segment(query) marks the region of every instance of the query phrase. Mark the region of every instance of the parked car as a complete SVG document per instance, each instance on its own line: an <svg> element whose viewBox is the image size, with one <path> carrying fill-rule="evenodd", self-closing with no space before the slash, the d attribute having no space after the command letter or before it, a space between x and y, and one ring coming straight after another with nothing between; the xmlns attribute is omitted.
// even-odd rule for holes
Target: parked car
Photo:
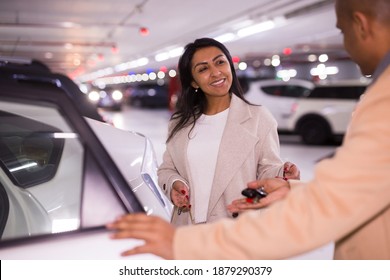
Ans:
<svg viewBox="0 0 390 280"><path fill-rule="evenodd" d="M319 145L343 136L346 131L352 115L353 110L356 106L359 99L366 89L367 82L353 81L340 81L324 84L316 84L314 88L310 91L308 95L295 101L290 110L290 114L287 120L287 131L295 133L301 136L303 142L312 145Z"/></svg>
<svg viewBox="0 0 390 280"><path fill-rule="evenodd" d="M278 131L284 131L288 129L287 122L288 119L291 115L291 109L298 99L309 94L310 90L314 88L314 84L309 81L297 79L292 79L286 82L281 80L272 80L269 79L265 80L254 81L249 84L249 88L245 95L246 99L253 104L262 105L268 108L278 123Z"/></svg>
<svg viewBox="0 0 390 280"><path fill-rule="evenodd" d="M165 86L146 84L141 84L134 87L130 87L128 90L128 103L133 106L138 107L161 108L168 108L169 100L167 87Z"/></svg>
<svg viewBox="0 0 390 280"><path fill-rule="evenodd" d="M134 239L111 240L105 224L114 220L117 216L127 213L143 212L170 219L172 208L171 203L157 185L157 162L152 144L149 139L139 133L120 130L106 123L82 116L75 94L64 89L62 82L71 83L64 76L43 71L37 74L27 71L21 75L21 69L2 65L0 69L0 259L115 259L120 257L121 252L143 241ZM133 256L137 259L158 257L148 254ZM78 87L74 85L65 89Z"/></svg>
<svg viewBox="0 0 390 280"><path fill-rule="evenodd" d="M124 96L121 90L114 88L109 87L105 87L101 89L96 87L92 87L90 91L87 93L89 101L97 107L119 111L122 109L122 105L124 104Z"/></svg>

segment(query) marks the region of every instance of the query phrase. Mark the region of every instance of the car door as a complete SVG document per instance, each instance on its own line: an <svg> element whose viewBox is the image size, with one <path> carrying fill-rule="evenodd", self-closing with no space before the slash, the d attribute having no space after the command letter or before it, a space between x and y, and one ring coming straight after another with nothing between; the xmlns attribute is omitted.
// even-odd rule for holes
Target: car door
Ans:
<svg viewBox="0 0 390 280"><path fill-rule="evenodd" d="M109 233L103 226L120 215L130 212L143 212L144 210L131 188L88 124L75 107L67 95L57 86L55 81L51 84L26 84L13 80L9 80L2 77L0 81L0 195L1 202L0 209L0 259L108 259L119 258L122 251L131 248L142 241L132 239L119 241L109 240ZM151 255L142 255L134 258L157 258Z"/></svg>
<svg viewBox="0 0 390 280"><path fill-rule="evenodd" d="M293 114L294 106L297 100L307 95L313 86L312 82L301 80L292 80L288 81L272 80L263 80L261 81L253 82L250 86L250 90L245 94L246 99L252 103L258 105L263 105L269 110L274 117L278 125L278 130L283 131L288 131L287 119Z"/></svg>

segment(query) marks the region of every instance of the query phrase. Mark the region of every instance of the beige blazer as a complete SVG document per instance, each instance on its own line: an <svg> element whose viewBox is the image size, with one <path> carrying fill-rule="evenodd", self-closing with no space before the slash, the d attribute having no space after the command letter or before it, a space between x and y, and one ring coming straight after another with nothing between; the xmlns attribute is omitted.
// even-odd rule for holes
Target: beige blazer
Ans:
<svg viewBox="0 0 390 280"><path fill-rule="evenodd" d="M208 207L207 223L225 217L231 217L226 208L233 200L242 197L241 192L248 182L258 178L282 176L283 172L283 163L280 158L280 148L276 122L272 115L265 107L248 105L233 94L228 117L220 145L210 200L203 205L194 205L194 196L197 192L192 187L192 182L187 154L188 138L190 127L181 130L167 145L163 157L163 161L158 170L158 183L169 198L172 184L176 180L182 180L188 184L190 191L190 201L193 211L195 207ZM183 212L180 216L175 217L174 224L179 225L191 224L189 212ZM172 128L172 122L169 127Z"/></svg>
<svg viewBox="0 0 390 280"><path fill-rule="evenodd" d="M235 220L224 219L213 224L200 225L195 227L182 227L177 230L174 237L174 258L181 259L282 259L306 252L333 241L337 241L336 248L336 258L355 259L390 259L390 180L389 176L390 162L390 66L374 84L370 86L354 112L350 125L342 145L336 152L334 157L320 162L315 169L314 179L307 183L299 182L285 199L272 205L265 211L251 211L241 215Z"/></svg>

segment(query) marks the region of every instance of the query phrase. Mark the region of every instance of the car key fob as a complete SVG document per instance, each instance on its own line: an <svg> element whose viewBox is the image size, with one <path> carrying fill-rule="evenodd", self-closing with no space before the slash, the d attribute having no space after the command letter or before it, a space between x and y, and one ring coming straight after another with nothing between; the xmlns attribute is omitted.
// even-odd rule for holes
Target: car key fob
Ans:
<svg viewBox="0 0 390 280"><path fill-rule="evenodd" d="M260 199L266 197L267 195L267 194L262 186L261 188L257 189L252 189L248 188L244 189L241 193L243 195L253 203L257 203ZM238 217L239 213L236 213L236 212L232 214L233 219L234 218Z"/></svg>
<svg viewBox="0 0 390 280"><path fill-rule="evenodd" d="M257 202L262 198L263 198L267 196L267 194L264 190L263 188L255 189L245 188L241 193L248 198L253 199L254 204L255 203Z"/></svg>

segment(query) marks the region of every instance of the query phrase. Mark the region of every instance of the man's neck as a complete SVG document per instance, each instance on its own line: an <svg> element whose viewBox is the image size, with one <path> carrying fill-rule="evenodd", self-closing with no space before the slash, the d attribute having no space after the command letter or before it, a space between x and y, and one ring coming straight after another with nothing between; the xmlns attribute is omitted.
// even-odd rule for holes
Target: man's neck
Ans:
<svg viewBox="0 0 390 280"><path fill-rule="evenodd" d="M372 76L372 82L376 82L375 81L385 70L390 64L390 50L381 61L377 67L373 75Z"/></svg>

